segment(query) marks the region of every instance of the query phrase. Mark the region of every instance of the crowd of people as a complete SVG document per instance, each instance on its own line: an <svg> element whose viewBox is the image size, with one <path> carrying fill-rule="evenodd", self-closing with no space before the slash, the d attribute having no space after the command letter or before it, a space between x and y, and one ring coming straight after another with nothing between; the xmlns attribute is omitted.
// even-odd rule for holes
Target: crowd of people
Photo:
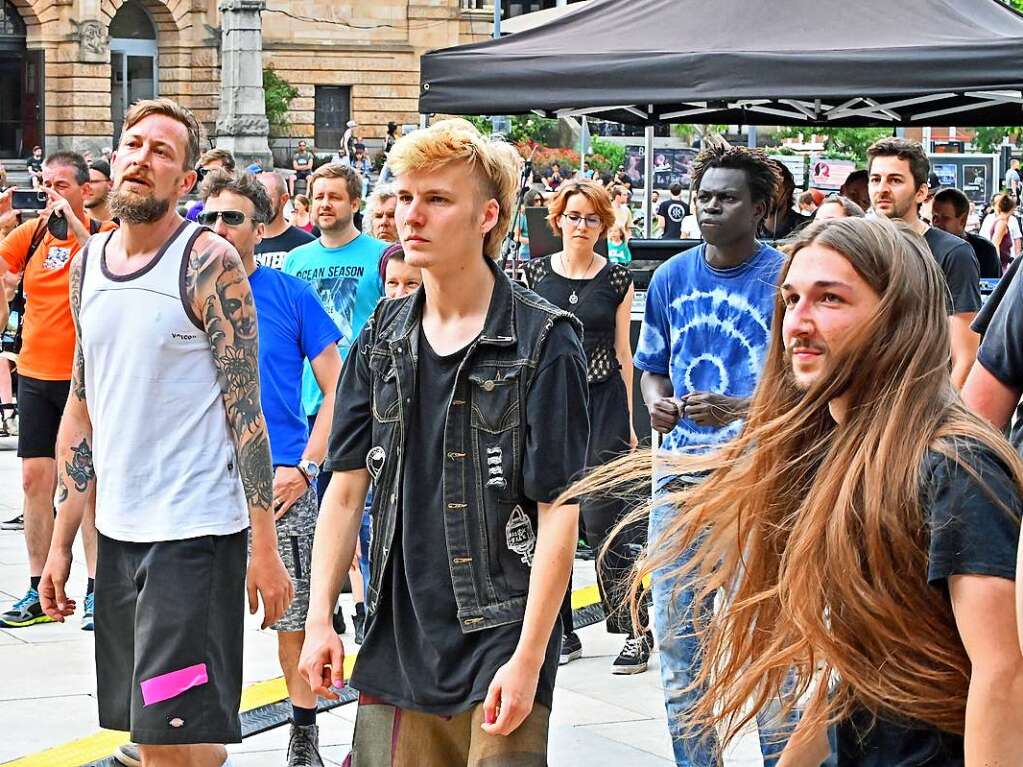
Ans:
<svg viewBox="0 0 1023 767"><path fill-rule="evenodd" d="M225 744L238 743L244 612L263 606L262 627L274 630L292 710L288 765L321 765L315 707L349 682L360 692L351 765L544 765L557 668L583 655L571 608L571 569L580 535L592 549L607 632L624 637L611 674L642 674L657 647L669 728L678 767L709 767L754 722L767 766L1019 764L1023 759L1023 664L1014 593L1023 475L1013 414L1023 393L1022 304L1012 187L995 201L986 239L969 231L970 201L957 189L931 190L924 149L904 139L879 140L839 194L799 199L789 172L760 151L716 145L699 153L692 170L692 208L674 186L657 207L666 238L680 239L692 216L702 243L665 261L650 281L638 344L632 348L629 187L553 172L525 195L563 242L558 253L526 259L520 284L497 264L508 231L528 250L528 223L515 213L522 160L510 145L487 141L465 120L445 120L390 142L390 182L371 189L359 154L315 168L300 146L305 195L278 172L239 168L225 150L200 151L200 124L177 103L161 98L133 105L109 161L58 151L38 162L47 207L30 217L0 194L0 273L24 290L15 360L29 589L0 619L6 629L82 616L82 628L95 631L99 724L132 734L114 757L127 766L229 765ZM88 559L84 604L69 596L70 548L80 530ZM634 367L659 447L644 451L635 433ZM360 646L350 681L344 675L346 617ZM349 579L356 613L339 615L338 597ZM982 304L980 279L1004 273L992 297ZM180 205L199 181L197 203Z"/></svg>

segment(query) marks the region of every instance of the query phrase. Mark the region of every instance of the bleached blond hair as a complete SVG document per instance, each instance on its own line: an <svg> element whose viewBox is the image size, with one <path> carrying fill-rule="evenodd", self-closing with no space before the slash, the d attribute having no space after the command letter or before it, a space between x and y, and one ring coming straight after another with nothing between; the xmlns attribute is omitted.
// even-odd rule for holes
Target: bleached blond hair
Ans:
<svg viewBox="0 0 1023 767"><path fill-rule="evenodd" d="M469 122L459 117L439 121L427 128L409 133L398 140L388 155L388 165L396 177L408 172L432 172L453 162L465 162L473 169L480 191L480 204L494 198L499 204L498 223L485 235L483 250L485 256L495 260L500 254L502 241L508 232L518 185L518 174L521 161L516 150L505 142L490 142Z"/></svg>

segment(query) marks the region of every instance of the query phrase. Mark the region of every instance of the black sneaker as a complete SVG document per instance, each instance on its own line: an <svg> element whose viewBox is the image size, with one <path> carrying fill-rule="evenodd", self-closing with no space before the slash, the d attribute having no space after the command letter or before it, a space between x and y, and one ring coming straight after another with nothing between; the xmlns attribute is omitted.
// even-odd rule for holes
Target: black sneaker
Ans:
<svg viewBox="0 0 1023 767"><path fill-rule="evenodd" d="M333 628L337 634L341 635L345 634L347 630L342 607L338 605L335 610L332 617Z"/></svg>
<svg viewBox="0 0 1023 767"><path fill-rule="evenodd" d="M357 645L361 645L363 643L365 636L365 619L363 614L357 612L351 616L354 630L354 641Z"/></svg>
<svg viewBox="0 0 1023 767"><path fill-rule="evenodd" d="M618 675L628 675L641 673L647 670L650 653L650 645L646 636L627 639L623 648L619 655L612 665L612 673Z"/></svg>
<svg viewBox="0 0 1023 767"><path fill-rule="evenodd" d="M0 530L24 530L24 519L23 514L20 514L15 517L6 521L0 522Z"/></svg>
<svg viewBox="0 0 1023 767"><path fill-rule="evenodd" d="M37 590L31 587L24 597L14 604L11 609L0 615L0 628L19 628L41 623L53 622L53 620L43 612Z"/></svg>
<svg viewBox="0 0 1023 767"><path fill-rule="evenodd" d="M136 744L130 742L116 748L112 755L113 759L118 763L127 767L141 767L141 758L139 748Z"/></svg>
<svg viewBox="0 0 1023 767"><path fill-rule="evenodd" d="M581 642L577 634L573 633L565 634L562 642L559 661L559 665L564 665L583 656Z"/></svg>
<svg viewBox="0 0 1023 767"><path fill-rule="evenodd" d="M581 560L588 561L595 560L596 554L586 541L580 539L577 543L576 558Z"/></svg>
<svg viewBox="0 0 1023 767"><path fill-rule="evenodd" d="M318 750L318 725L300 726L292 723L287 755L287 767L325 767Z"/></svg>

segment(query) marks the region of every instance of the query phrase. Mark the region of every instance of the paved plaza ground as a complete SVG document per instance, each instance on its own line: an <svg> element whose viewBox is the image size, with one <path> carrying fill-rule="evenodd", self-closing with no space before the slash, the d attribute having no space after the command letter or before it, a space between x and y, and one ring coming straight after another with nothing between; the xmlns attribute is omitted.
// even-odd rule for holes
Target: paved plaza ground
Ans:
<svg viewBox="0 0 1023 767"><path fill-rule="evenodd" d="M659 681L656 652L648 672L631 677L612 676L609 666L621 647L620 638L607 636L601 623L580 631L585 656L559 670L550 732L550 763L553 767L572 766L662 767L673 764ZM53 757L25 758L99 732L96 717L93 635L80 629L77 615L64 625L50 624L0 632L0 764L74 767L81 763ZM26 556L21 532L0 531L0 612L23 595L27 584ZM280 677L273 632L259 630L258 616L247 619L244 671L246 685ZM229 750L237 767L283 767L289 729L281 727L250 738ZM340 764L348 753L356 710L355 703L319 715L322 752L328 764ZM14 439L0 439L0 519L11 518L21 509L20 474ZM85 587L85 567L80 545L76 545L69 595L81 601ZM750 738L727 761L730 767L756 767L761 761ZM575 582L577 588L594 583L593 562L576 561ZM345 646L354 647L349 636Z"/></svg>

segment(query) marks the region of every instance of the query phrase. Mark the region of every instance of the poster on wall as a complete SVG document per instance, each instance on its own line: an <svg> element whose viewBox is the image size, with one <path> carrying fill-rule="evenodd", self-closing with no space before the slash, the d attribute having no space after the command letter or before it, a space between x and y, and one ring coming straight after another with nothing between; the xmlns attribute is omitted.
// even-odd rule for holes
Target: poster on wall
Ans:
<svg viewBox="0 0 1023 767"><path fill-rule="evenodd" d="M692 176L692 163L697 151L691 148L656 148L654 152L654 188L665 189L676 183L689 188ZM635 188L645 188L645 146L628 146L626 154L626 173Z"/></svg>
<svg viewBox="0 0 1023 767"><path fill-rule="evenodd" d="M990 198L988 168L983 164L963 164L964 181L962 190L972 202L983 204Z"/></svg>
<svg viewBox="0 0 1023 767"><path fill-rule="evenodd" d="M958 187L958 182L957 165L949 163L932 163L932 172L937 176L940 186L945 187Z"/></svg>
<svg viewBox="0 0 1023 767"><path fill-rule="evenodd" d="M831 159L820 156L813 156L811 160L811 170L810 187L825 190L839 190L849 174L853 172L856 168L855 162L849 160Z"/></svg>

